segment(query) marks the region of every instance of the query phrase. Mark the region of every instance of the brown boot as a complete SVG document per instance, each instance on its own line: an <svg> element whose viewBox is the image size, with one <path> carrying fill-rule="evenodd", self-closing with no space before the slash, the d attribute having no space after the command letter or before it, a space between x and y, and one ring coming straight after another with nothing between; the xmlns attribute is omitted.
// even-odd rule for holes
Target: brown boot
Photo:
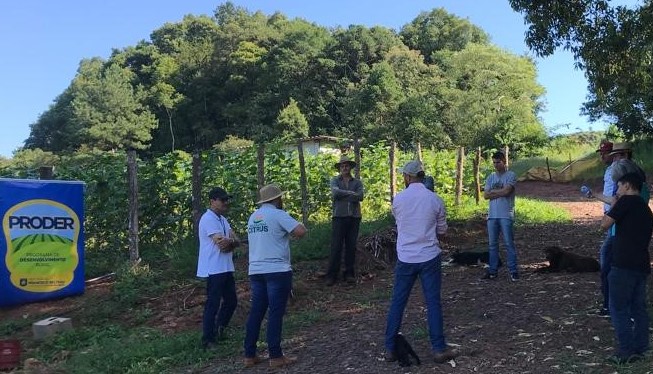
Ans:
<svg viewBox="0 0 653 374"><path fill-rule="evenodd" d="M246 368L250 368L262 362L263 361L260 357L256 356L254 357L245 357L244 360L244 365Z"/></svg>
<svg viewBox="0 0 653 374"><path fill-rule="evenodd" d="M459 352L453 349L448 347L444 351L440 352L435 352L433 355L434 361L437 363L444 363L453 359L459 355Z"/></svg>
<svg viewBox="0 0 653 374"><path fill-rule="evenodd" d="M297 361L297 357L284 355L284 356L276 358L270 358L269 363L269 367L272 368L282 368L293 364Z"/></svg>

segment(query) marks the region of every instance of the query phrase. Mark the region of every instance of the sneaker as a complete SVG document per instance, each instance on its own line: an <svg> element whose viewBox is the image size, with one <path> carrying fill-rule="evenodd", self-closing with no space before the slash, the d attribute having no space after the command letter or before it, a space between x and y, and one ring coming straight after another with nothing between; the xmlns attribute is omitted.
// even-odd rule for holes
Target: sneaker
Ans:
<svg viewBox="0 0 653 374"><path fill-rule="evenodd" d="M519 274L515 272L516 273L511 273L510 276L510 280L513 282L517 282L519 279Z"/></svg>
<svg viewBox="0 0 653 374"><path fill-rule="evenodd" d="M245 357L244 360L244 365L246 368L250 368L255 366L263 361L260 357L256 356L252 357Z"/></svg>
<svg viewBox="0 0 653 374"><path fill-rule="evenodd" d="M348 275L344 277L345 282L349 284L355 284L356 282L356 281L355 277L351 276L352 275Z"/></svg>
<svg viewBox="0 0 653 374"><path fill-rule="evenodd" d="M497 274L496 273L492 273L488 272L480 279L487 280L493 280L497 278Z"/></svg>
<svg viewBox="0 0 653 374"><path fill-rule="evenodd" d="M297 362L297 357L285 355L277 358L270 358L269 363L269 367L272 368L283 368L293 364Z"/></svg>
<svg viewBox="0 0 653 374"><path fill-rule="evenodd" d="M437 363L444 363L453 359L459 355L459 352L449 347L444 350L445 351L439 352L435 352L433 355L434 361Z"/></svg>
<svg viewBox="0 0 653 374"><path fill-rule="evenodd" d="M597 314L601 317L605 317L608 318L610 317L610 313L608 308L601 308L598 312Z"/></svg>
<svg viewBox="0 0 653 374"><path fill-rule="evenodd" d="M328 277L325 285L330 287L335 285L336 281L335 277Z"/></svg>

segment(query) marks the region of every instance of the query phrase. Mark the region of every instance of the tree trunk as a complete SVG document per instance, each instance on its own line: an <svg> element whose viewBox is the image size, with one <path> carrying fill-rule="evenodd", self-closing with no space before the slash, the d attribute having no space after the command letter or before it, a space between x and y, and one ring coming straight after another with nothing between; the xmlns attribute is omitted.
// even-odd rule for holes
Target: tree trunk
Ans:
<svg viewBox="0 0 653 374"><path fill-rule="evenodd" d="M299 162L300 172L300 182L301 198L302 218L302 222L307 228L308 224L308 203L307 180L306 175L304 154L303 147L303 143L300 138L297 145Z"/></svg>
<svg viewBox="0 0 653 374"><path fill-rule="evenodd" d="M202 213L201 194L202 187L201 174L202 163L201 159L201 155L199 150L195 150L192 157L192 208L193 230L195 237L199 238L198 234L199 222Z"/></svg>
<svg viewBox="0 0 653 374"><path fill-rule="evenodd" d="M359 179L360 177L361 158L360 155L360 141L358 137L354 138L354 154L355 158L354 161L356 162L356 166L354 170L354 174L355 178Z"/></svg>
<svg viewBox="0 0 653 374"><path fill-rule="evenodd" d="M265 165L265 144L259 144L257 148L257 177L258 191L265 185L265 173L264 169ZM257 190L257 201L259 197Z"/></svg>
<svg viewBox="0 0 653 374"><path fill-rule="evenodd" d="M456 174L455 200L455 205L460 205L462 196L463 184L464 161L465 155L464 147L460 147L458 151Z"/></svg>
<svg viewBox="0 0 653 374"><path fill-rule="evenodd" d="M480 171L481 153L481 147L477 147L476 154L474 161L474 170L475 196L476 204L478 205L480 204L481 192Z"/></svg>
<svg viewBox="0 0 653 374"><path fill-rule="evenodd" d="M389 154L390 174L390 201L392 202L396 193L396 160L395 156L396 152L396 142L392 140Z"/></svg>
<svg viewBox="0 0 653 374"><path fill-rule="evenodd" d="M130 149L127 154L128 158L127 157L128 166L127 171L129 190L129 230L128 234L130 262L135 265L140 260L139 249L139 242L138 233L139 229L138 214L138 194L137 171L136 151L134 149Z"/></svg>
<svg viewBox="0 0 653 374"><path fill-rule="evenodd" d="M168 117L169 123L169 128L171 136L171 149L173 153L175 149L175 137L173 129L172 113L171 113L170 109L166 108L166 112Z"/></svg>

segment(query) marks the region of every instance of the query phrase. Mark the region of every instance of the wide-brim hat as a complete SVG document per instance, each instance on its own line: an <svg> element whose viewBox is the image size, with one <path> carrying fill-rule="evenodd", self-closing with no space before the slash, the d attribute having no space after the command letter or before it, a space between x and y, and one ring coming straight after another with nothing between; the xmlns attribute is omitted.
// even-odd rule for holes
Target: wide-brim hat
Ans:
<svg viewBox="0 0 653 374"><path fill-rule="evenodd" d="M619 153L626 152L630 152L632 151L632 147L630 143L623 142L625 143L616 143L612 148L612 149L609 154L612 155Z"/></svg>
<svg viewBox="0 0 653 374"><path fill-rule="evenodd" d="M342 156L338 162L336 163L335 164L335 168L338 169L340 168L341 164L345 164L345 163L349 164L352 168L356 166L357 165L356 162L350 159L346 156Z"/></svg>
<svg viewBox="0 0 653 374"><path fill-rule="evenodd" d="M277 184L269 184L259 189L259 199L255 204L260 204L274 200L277 198L281 197L284 193Z"/></svg>

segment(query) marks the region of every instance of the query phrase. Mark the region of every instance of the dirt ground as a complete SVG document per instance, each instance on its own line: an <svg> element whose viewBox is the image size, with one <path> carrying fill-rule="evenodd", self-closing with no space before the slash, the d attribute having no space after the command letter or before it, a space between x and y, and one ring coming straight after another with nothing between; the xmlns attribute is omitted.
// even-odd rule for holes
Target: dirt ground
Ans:
<svg viewBox="0 0 653 374"><path fill-rule="evenodd" d="M321 264L295 264L295 295L289 312L317 316L318 321L284 334L283 348L286 354L299 356L299 363L277 372L288 373L638 373L653 372L646 369L619 368L606 364L605 358L612 353L613 337L610 321L597 315L600 297L598 273L536 273L535 269L546 265L542 249L550 245L558 245L580 254L596 257L603 237L597 228L602 212L601 204L580 197L577 185L555 184L543 182L523 182L518 185L518 194L548 200L568 210L573 216L573 223L519 227L515 230L515 241L519 257L521 280L510 283L505 266L500 269L499 278L492 281L479 280L485 270L481 267L447 266L443 268L442 300L447 341L462 353L450 363L435 364L430 356L425 309L419 285L415 285L401 328L423 361L422 365L403 368L383 360L383 335L392 281L392 267L368 266L354 286L337 285L329 288L316 274ZM174 291L166 297L152 301L161 312L150 320L150 324L169 332L199 328L204 289L199 285ZM448 241L443 245L445 259L453 250L484 250L487 244L484 220L451 226ZM84 297L31 305L0 311L0 318L26 316L45 307L55 312L64 308L70 309L106 292L104 287L90 288ZM201 373L263 373L269 371L265 362L252 369L244 369L239 357L217 358L202 369ZM234 329L242 328L248 306L248 284L239 281L239 306L232 324ZM367 256L358 256L364 262Z"/></svg>

